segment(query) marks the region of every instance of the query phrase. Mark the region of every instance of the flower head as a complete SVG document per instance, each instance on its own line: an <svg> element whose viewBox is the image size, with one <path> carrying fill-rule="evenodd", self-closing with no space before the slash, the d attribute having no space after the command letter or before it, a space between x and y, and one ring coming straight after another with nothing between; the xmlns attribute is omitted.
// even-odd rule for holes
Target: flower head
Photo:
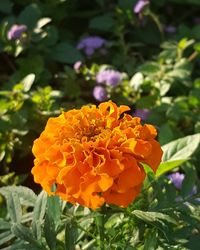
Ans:
<svg viewBox="0 0 200 250"><path fill-rule="evenodd" d="M106 69L108 70L101 71L96 75L96 79L97 83L103 83L107 85L110 85L114 87L118 85L120 82L122 78L122 74L120 72L113 70L112 70Z"/></svg>
<svg viewBox="0 0 200 250"><path fill-rule="evenodd" d="M174 185L176 188L180 190L182 186L183 181L185 177L186 176L182 173L176 172L168 175L168 179L171 180L171 181Z"/></svg>
<svg viewBox="0 0 200 250"><path fill-rule="evenodd" d="M166 26L164 28L165 32L173 34L174 33L176 33L176 29L177 30L175 26L171 25Z"/></svg>
<svg viewBox="0 0 200 250"><path fill-rule="evenodd" d="M176 189L181 190L183 182L185 178L185 174L179 172L175 172L175 173L170 174L166 177L172 182L176 188ZM194 185L188 195L191 196L197 193L197 187L198 186Z"/></svg>
<svg viewBox="0 0 200 250"><path fill-rule="evenodd" d="M27 31L27 26L25 25L16 25L16 24L12 26L8 32L8 40L13 40L20 39L23 33Z"/></svg>
<svg viewBox="0 0 200 250"><path fill-rule="evenodd" d="M134 7L134 12L135 14L139 14L141 11L142 13L142 11L146 5L147 5L151 2L148 0L138 0L135 6Z"/></svg>
<svg viewBox="0 0 200 250"><path fill-rule="evenodd" d="M149 117L150 113L150 110L148 109L136 109L136 110L133 115L137 117L140 117L142 119L140 120L145 120Z"/></svg>
<svg viewBox="0 0 200 250"><path fill-rule="evenodd" d="M108 98L107 92L105 88L101 86L95 86L93 90L93 95L95 99L101 102L107 100Z"/></svg>
<svg viewBox="0 0 200 250"><path fill-rule="evenodd" d="M80 69L82 65L82 62L80 61L78 61L74 63L73 67L76 72L79 73Z"/></svg>
<svg viewBox="0 0 200 250"><path fill-rule="evenodd" d="M151 124L140 125L140 118L134 117L127 114L122 115L124 112L130 110L128 106L118 106L111 101L101 103L97 108L95 105L89 106L84 106L80 109L74 109L63 113L59 116L55 118L49 118L45 128L38 139L34 140L33 151L35 158L32 172L35 182L40 184L49 194L55 194L59 196L63 199L74 204L78 203L89 208L95 209L101 206L105 203L112 204L123 207L127 207L139 194L145 177L145 172L141 163L147 163L155 172L160 164L162 153L161 147L155 139L157 133L155 128ZM56 191L52 191L52 184L56 185Z"/></svg>
<svg viewBox="0 0 200 250"><path fill-rule="evenodd" d="M92 37L88 37L80 41L77 46L77 49L81 50L82 49L83 49L86 55L89 56L93 55L95 51L95 50L99 49L105 45L105 40L100 37L96 36Z"/></svg>

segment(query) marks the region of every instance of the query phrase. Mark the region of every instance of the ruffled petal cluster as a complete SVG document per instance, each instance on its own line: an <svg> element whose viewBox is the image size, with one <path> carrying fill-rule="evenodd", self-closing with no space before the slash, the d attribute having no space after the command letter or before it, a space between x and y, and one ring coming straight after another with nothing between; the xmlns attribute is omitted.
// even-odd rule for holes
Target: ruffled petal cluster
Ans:
<svg viewBox="0 0 200 250"><path fill-rule="evenodd" d="M118 107L114 102L110 101L102 103L97 107L95 105L89 106L84 106L78 110L74 109L63 113L59 116L55 118L49 118L44 131L41 134L39 138L34 141L33 152L35 158L32 172L35 182L40 184L50 195L54 194L73 204L78 203L91 209L95 209L101 206L105 203L112 204L122 207L126 207L139 195L145 176L145 172L142 166L142 162L148 164L155 172L160 164L162 153L161 147L155 139L157 133L155 128L150 124L141 125L140 118L122 113L129 110L129 106L122 106ZM57 190L52 190L53 184Z"/></svg>

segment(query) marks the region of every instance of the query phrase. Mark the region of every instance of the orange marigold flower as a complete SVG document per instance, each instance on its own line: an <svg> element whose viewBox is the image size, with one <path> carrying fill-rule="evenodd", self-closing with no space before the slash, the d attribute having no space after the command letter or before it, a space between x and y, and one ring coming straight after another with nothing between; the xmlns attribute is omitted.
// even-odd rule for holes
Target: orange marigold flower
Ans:
<svg viewBox="0 0 200 250"><path fill-rule="evenodd" d="M122 117L122 113L129 110L129 106L122 106L118 107L114 102L111 101L102 103L97 107L95 105L89 106L84 106L79 110L74 109L63 113L58 117L49 119L45 128L38 139L34 140L33 153L35 156L34 165L32 172L35 182L40 184L50 195L55 194L59 196L63 199L74 204L78 203L89 208L95 209L101 206L105 203L112 204L123 207L127 207L137 196L140 192L145 176L145 172L141 163L146 163L156 172L162 157L162 151L160 145L155 139L157 133L155 128L150 124L141 125L140 118L125 114ZM52 191L52 184L56 184L56 188L55 192Z"/></svg>

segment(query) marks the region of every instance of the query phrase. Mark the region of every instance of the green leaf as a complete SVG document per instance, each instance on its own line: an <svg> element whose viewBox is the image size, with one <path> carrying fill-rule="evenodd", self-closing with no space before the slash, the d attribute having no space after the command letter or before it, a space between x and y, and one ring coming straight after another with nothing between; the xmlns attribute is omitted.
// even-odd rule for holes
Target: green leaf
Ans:
<svg viewBox="0 0 200 250"><path fill-rule="evenodd" d="M35 80L35 74L30 74L28 75L21 81L23 85L24 91L27 92L31 89L31 87Z"/></svg>
<svg viewBox="0 0 200 250"><path fill-rule="evenodd" d="M75 236L76 234L74 226L73 226L71 221L67 221L69 222L66 222L65 231L65 250L74 250L75 248L76 236Z"/></svg>
<svg viewBox="0 0 200 250"><path fill-rule="evenodd" d="M157 171L156 176L158 176L165 173L165 172L169 171L185 162L195 151L198 147L200 142L200 133L199 133L197 134L196 134L184 137L185 138L178 139L167 144L162 147L163 153L162 162L159 167Z"/></svg>
<svg viewBox="0 0 200 250"><path fill-rule="evenodd" d="M52 52L52 58L57 61L59 62L66 63L75 63L75 62L80 60L81 61L84 59L77 49L68 43L66 42L62 42L58 44L57 45L55 48Z"/></svg>
<svg viewBox="0 0 200 250"><path fill-rule="evenodd" d="M185 169L186 174L184 179L182 185L180 192L180 196L184 198L190 196L196 192L195 187L196 175L196 171L195 167L194 167L190 165L189 166L189 167Z"/></svg>
<svg viewBox="0 0 200 250"><path fill-rule="evenodd" d="M19 64L20 72L20 77L24 77L30 74L31 73L36 75L37 77L38 78L40 74L44 71L44 60L42 56L37 54L33 54L35 55L29 55L24 58L19 58L17 61L18 66Z"/></svg>
<svg viewBox="0 0 200 250"><path fill-rule="evenodd" d="M133 214L137 217L141 219L146 222L155 222L161 220L167 221L167 222L171 223L176 224L176 221L171 217L169 215L158 212L146 212L139 210L135 210L131 213Z"/></svg>
<svg viewBox="0 0 200 250"><path fill-rule="evenodd" d="M12 222L20 222L22 217L22 212L20 204L20 201L17 193L6 190L7 189L3 187L1 188L0 189L0 193L4 196L5 196L7 202L7 206L8 212Z"/></svg>
<svg viewBox="0 0 200 250"><path fill-rule="evenodd" d="M131 87L132 87L137 91L138 91L143 83L144 77L142 73L141 72L137 72L137 73L133 75L129 83Z"/></svg>
<svg viewBox="0 0 200 250"><path fill-rule="evenodd" d="M56 235L54 219L47 213L45 217L44 229L44 233L46 241L48 245L51 250L55 250L56 248Z"/></svg>
<svg viewBox="0 0 200 250"><path fill-rule="evenodd" d="M165 163L165 161L170 161L187 159L193 154L199 145L200 141L200 133L199 133L197 134L196 134L184 137L185 138L178 139L167 144L162 147L163 153L164 151L162 159Z"/></svg>
<svg viewBox="0 0 200 250"><path fill-rule="evenodd" d="M57 196L49 196L47 200L47 210L49 217L51 217L57 227L58 223L59 225L61 214L61 202L59 197Z"/></svg>
<svg viewBox="0 0 200 250"><path fill-rule="evenodd" d="M89 28L96 30L107 31L111 31L112 33L115 23L114 19L109 15L105 14L105 15L94 17L96 18L91 19L89 24Z"/></svg>
<svg viewBox="0 0 200 250"><path fill-rule="evenodd" d="M32 220L31 226L33 234L34 234L34 238L38 240L40 240L42 235L41 222L37 220L35 221L36 220Z"/></svg>
<svg viewBox="0 0 200 250"><path fill-rule="evenodd" d="M146 236L145 237L145 241L143 250L154 250L156 249L157 241L157 237L158 235L157 230L150 230Z"/></svg>
<svg viewBox="0 0 200 250"><path fill-rule="evenodd" d="M13 4L10 0L1 0L0 7L0 12L2 12L8 14L12 12L12 8Z"/></svg>
<svg viewBox="0 0 200 250"><path fill-rule="evenodd" d="M139 67L139 71L143 73L148 75L149 74L155 74L159 72L160 71L160 67L158 63L152 62L148 62L150 63L146 63Z"/></svg>
<svg viewBox="0 0 200 250"><path fill-rule="evenodd" d="M32 190L26 187L22 186L8 186L0 189L0 193L1 193L1 189L5 195L11 192L12 193L16 193L18 196L22 205L29 206L34 206L36 201L37 196L36 195Z"/></svg>
<svg viewBox="0 0 200 250"><path fill-rule="evenodd" d="M33 212L33 218L31 226L32 228L33 235L34 235L36 239L40 239L41 237L41 224L43 223L43 219L46 211L47 199L47 193L44 191L42 191L38 196L38 198L37 198Z"/></svg>
<svg viewBox="0 0 200 250"><path fill-rule="evenodd" d="M15 235L11 233L10 229L9 231L4 232L0 233L0 246L5 244L5 243L10 241L11 240L15 237Z"/></svg>
<svg viewBox="0 0 200 250"><path fill-rule="evenodd" d="M0 230L5 230L10 229L11 226L9 222L6 221L1 218L0 219Z"/></svg>
<svg viewBox="0 0 200 250"><path fill-rule="evenodd" d="M38 20L36 28L39 29L43 28L43 27L52 21L52 19L48 17L43 17L45 18L42 18Z"/></svg>
<svg viewBox="0 0 200 250"><path fill-rule="evenodd" d="M39 242L35 239L34 238L34 237L30 229L18 223L17 223L13 224L13 225L11 229L12 233L17 237L30 243L35 247L35 250L40 249L44 249Z"/></svg>
<svg viewBox="0 0 200 250"><path fill-rule="evenodd" d="M187 159L183 160L178 160L166 162L162 162L159 166L159 168L157 170L156 175L157 177L169 171L170 171L175 168L183 164Z"/></svg>
<svg viewBox="0 0 200 250"><path fill-rule="evenodd" d="M43 222L44 215L45 215L47 200L47 193L44 191L42 191L38 196L33 212L33 220L37 220L41 222Z"/></svg>
<svg viewBox="0 0 200 250"><path fill-rule="evenodd" d="M31 4L24 8L24 9L20 14L18 20L18 22L22 24L26 24L27 25L29 29L33 29L37 24L37 22L41 16L41 13L37 5L35 4Z"/></svg>

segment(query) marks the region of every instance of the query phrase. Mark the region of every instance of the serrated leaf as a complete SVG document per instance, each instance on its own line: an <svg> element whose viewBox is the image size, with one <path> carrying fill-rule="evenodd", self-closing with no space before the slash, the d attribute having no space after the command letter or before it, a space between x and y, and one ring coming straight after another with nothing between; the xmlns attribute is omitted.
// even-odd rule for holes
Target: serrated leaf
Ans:
<svg viewBox="0 0 200 250"><path fill-rule="evenodd" d="M170 223L176 224L176 221L171 217L169 215L158 212L146 212L139 210L135 210L131 213L133 214L137 217L147 222L155 222L161 220L162 220L166 221Z"/></svg>

